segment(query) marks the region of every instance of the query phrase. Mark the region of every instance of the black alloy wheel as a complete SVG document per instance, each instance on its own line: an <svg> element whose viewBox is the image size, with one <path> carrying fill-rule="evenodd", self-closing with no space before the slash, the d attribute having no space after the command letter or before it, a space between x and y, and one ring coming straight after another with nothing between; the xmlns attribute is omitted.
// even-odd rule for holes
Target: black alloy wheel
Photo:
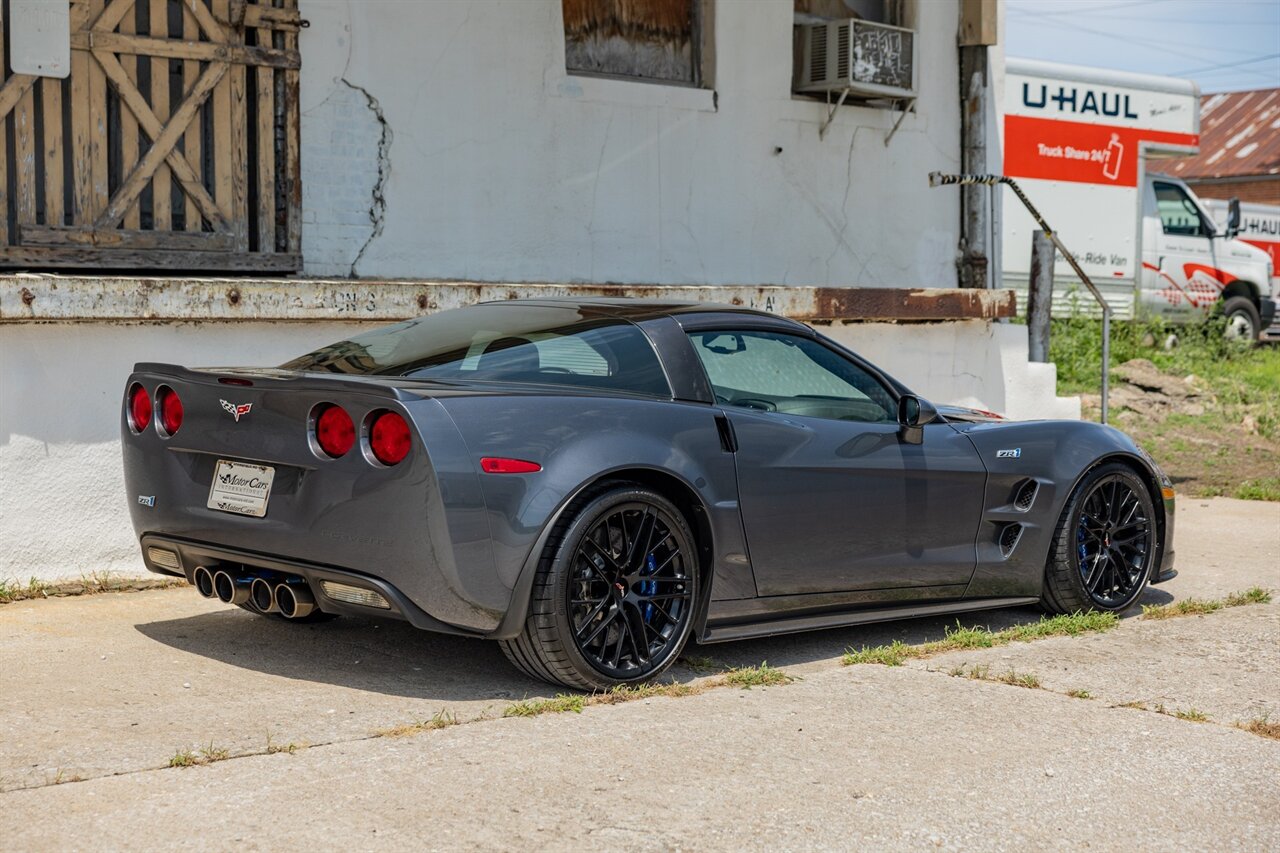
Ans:
<svg viewBox="0 0 1280 853"><path fill-rule="evenodd" d="M666 657L672 641L683 636L682 627L693 605L692 560L674 531L674 525L661 507L643 502L631 502L612 509L581 536L574 558L573 573L567 586L569 618L576 648L593 668L612 679L631 680L645 675Z"/></svg>
<svg viewBox="0 0 1280 853"><path fill-rule="evenodd" d="M1159 530L1155 504L1149 486L1129 464L1114 462L1099 466L1086 474L1069 499L1057 525L1047 564L1041 604L1054 613L1070 613L1095 610L1119 612L1133 605L1154 573L1159 551Z"/></svg>
<svg viewBox="0 0 1280 853"><path fill-rule="evenodd" d="M649 681L675 662L691 634L701 587L699 558L691 525L681 510L664 495L636 483L608 482L589 490L569 507L555 526L542 553L533 587L529 611L519 636L499 642L508 659L526 674L558 685L593 691Z"/></svg>
<svg viewBox="0 0 1280 853"><path fill-rule="evenodd" d="M1113 609L1127 605L1144 582L1154 541L1153 520L1144 508L1142 497L1126 479L1116 473L1097 482L1082 502L1076 532L1078 565L1084 588L1096 604L1105 609Z"/></svg>

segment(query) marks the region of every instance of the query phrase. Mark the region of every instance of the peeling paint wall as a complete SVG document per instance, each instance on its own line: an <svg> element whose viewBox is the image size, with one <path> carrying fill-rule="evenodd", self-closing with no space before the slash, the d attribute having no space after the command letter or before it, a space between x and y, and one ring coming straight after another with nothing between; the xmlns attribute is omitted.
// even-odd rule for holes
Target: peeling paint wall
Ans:
<svg viewBox="0 0 1280 853"><path fill-rule="evenodd" d="M900 286L954 286L960 209L951 196L926 186L929 170L957 170L960 153L956 0L918 2L919 100L887 147L884 142L899 114L857 106L842 106L824 140L817 134L827 107L791 96L793 0L716 3L714 90L566 75L561 0L436 0L426 4L387 0L301 0L302 13L312 25L301 33L305 265L307 274L434 278L499 281Z"/></svg>

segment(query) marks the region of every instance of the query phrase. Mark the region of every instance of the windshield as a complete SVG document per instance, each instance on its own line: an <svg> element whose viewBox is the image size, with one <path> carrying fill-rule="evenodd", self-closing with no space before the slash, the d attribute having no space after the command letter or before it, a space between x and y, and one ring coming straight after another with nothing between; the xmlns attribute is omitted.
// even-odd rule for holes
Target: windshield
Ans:
<svg viewBox="0 0 1280 853"><path fill-rule="evenodd" d="M542 306L514 303L489 303L435 314L367 332L329 345L284 364L285 369L402 377L425 380L516 383L583 387L665 397L671 396L670 388L649 339L632 322L590 314L576 307Z"/></svg>

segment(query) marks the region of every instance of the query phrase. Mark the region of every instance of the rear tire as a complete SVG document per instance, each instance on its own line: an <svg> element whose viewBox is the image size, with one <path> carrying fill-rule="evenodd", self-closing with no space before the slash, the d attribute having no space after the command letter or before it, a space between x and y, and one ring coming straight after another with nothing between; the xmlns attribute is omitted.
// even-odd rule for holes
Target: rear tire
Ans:
<svg viewBox="0 0 1280 853"><path fill-rule="evenodd" d="M689 524L679 509L663 495L637 484L611 483L589 491L571 506L556 525L541 556L533 586L529 613L519 636L499 643L513 665L531 677L568 687L593 691L649 681L670 666L678 657L691 632L700 588L697 553Z"/></svg>
<svg viewBox="0 0 1280 853"><path fill-rule="evenodd" d="M1129 466L1120 463L1109 463L1088 471L1068 501L1057 526L1049 554L1041 605L1053 613L1100 611L1121 612L1133 605L1142 593L1152 573L1157 547L1155 506L1146 484Z"/></svg>
<svg viewBox="0 0 1280 853"><path fill-rule="evenodd" d="M1262 325L1260 314L1253 302L1248 297L1234 296L1224 302L1222 313L1225 320L1224 335L1230 340L1245 344L1255 344L1261 335Z"/></svg>

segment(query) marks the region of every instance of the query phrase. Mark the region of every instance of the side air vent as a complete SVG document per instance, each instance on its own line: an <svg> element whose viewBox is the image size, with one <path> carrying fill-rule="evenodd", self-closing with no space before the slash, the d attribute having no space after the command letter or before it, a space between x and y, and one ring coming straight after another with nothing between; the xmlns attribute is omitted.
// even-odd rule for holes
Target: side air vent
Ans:
<svg viewBox="0 0 1280 853"><path fill-rule="evenodd" d="M1011 555L1018 543L1022 534L1023 528L1021 524L1014 523L1007 525L1000 531L999 542L1002 554L1006 558Z"/></svg>
<svg viewBox="0 0 1280 853"><path fill-rule="evenodd" d="M1014 507L1018 510L1024 512L1028 511L1034 503L1039 487L1039 483L1034 480L1025 480L1015 489L1013 503Z"/></svg>

